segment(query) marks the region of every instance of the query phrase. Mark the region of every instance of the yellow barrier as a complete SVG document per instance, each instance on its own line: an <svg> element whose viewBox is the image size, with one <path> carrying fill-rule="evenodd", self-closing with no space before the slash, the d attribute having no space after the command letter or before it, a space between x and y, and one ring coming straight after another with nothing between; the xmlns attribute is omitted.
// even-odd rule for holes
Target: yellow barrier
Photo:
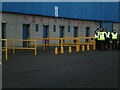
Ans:
<svg viewBox="0 0 120 90"><path fill-rule="evenodd" d="M87 45L87 49L89 52L90 48L89 45Z"/></svg>
<svg viewBox="0 0 120 90"><path fill-rule="evenodd" d="M36 47L37 48L36 44L36 40L26 40L14 39L9 39L6 41L11 41L12 43L12 47L8 47L8 49L12 49L13 51L13 55L15 53L15 49L33 49L34 51L34 55L38 54L37 53ZM16 47L15 45L15 41L27 41L27 47ZM28 42L34 42L33 46L34 44L34 47L33 48L29 48L28 46Z"/></svg>
<svg viewBox="0 0 120 90"><path fill-rule="evenodd" d="M64 38L28 38L28 40L43 40L43 42L46 40L60 40L60 43L48 43L44 44L46 43L38 44L36 45L39 46L45 46L43 45L48 46L71 46L69 45L65 45L68 44L72 44L74 46L77 44L79 44L79 40L82 39L89 39L89 41L85 43L95 43L95 41L90 41L90 39L96 39L93 37L66 37ZM77 43L65 43L64 40L77 40ZM30 44L28 45L32 45L34 44Z"/></svg>
<svg viewBox="0 0 120 90"><path fill-rule="evenodd" d="M5 56L7 61L8 59L8 48L7 43L7 39L0 39L0 41L5 41L5 47L2 47L1 45L0 49L1 48L3 49L0 51L5 51Z"/></svg>
<svg viewBox="0 0 120 90"><path fill-rule="evenodd" d="M73 52L72 51L71 45L69 48L69 53Z"/></svg>
<svg viewBox="0 0 120 90"><path fill-rule="evenodd" d="M95 44L96 44L94 39L96 38L93 37L67 37L63 38L28 38L28 40L32 40L30 39L34 40L34 39L38 41L41 41L41 45L40 43L35 44L38 46L43 46L44 51L45 49L45 47L48 46L60 46L61 48L61 52L64 53L63 47L64 48L66 46L70 46L68 47L75 46L76 48L76 52L79 52L80 50L80 45L83 45L81 46L86 45L93 45L93 49L95 49ZM60 42L58 43L45 43L46 41L50 41L51 40L56 40ZM75 40L76 42L75 43L71 42L65 42L65 40ZM86 42L80 41L83 39L85 39L83 40L88 39L88 42ZM30 45L35 45L33 44L27 44ZM91 41L92 40L94 41Z"/></svg>
<svg viewBox="0 0 120 90"><path fill-rule="evenodd" d="M83 44L82 47L82 51L85 51L85 48Z"/></svg>
<svg viewBox="0 0 120 90"><path fill-rule="evenodd" d="M64 49L62 45L61 50L61 54L65 53L64 52Z"/></svg>
<svg viewBox="0 0 120 90"><path fill-rule="evenodd" d="M55 50L55 54L58 54L58 48L56 46Z"/></svg>
<svg viewBox="0 0 120 90"><path fill-rule="evenodd" d="M80 50L80 46L78 44L76 47L76 52L79 52Z"/></svg>

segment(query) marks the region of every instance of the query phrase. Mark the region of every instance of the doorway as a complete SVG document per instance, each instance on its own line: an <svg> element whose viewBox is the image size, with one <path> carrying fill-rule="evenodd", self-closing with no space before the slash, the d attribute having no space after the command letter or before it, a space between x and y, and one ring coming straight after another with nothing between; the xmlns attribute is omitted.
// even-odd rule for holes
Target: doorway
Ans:
<svg viewBox="0 0 120 90"><path fill-rule="evenodd" d="M29 31L30 27L30 24L23 24L23 40L27 40L25 39L29 38L30 30ZM27 41L23 41L23 47L27 47Z"/></svg>
<svg viewBox="0 0 120 90"><path fill-rule="evenodd" d="M43 25L43 38L48 38L49 36L49 26L47 25ZM47 40L43 41L44 44L48 44L49 42L49 40Z"/></svg>
<svg viewBox="0 0 120 90"><path fill-rule="evenodd" d="M90 35L90 27L86 27L86 35L84 36L89 37ZM86 39L86 42L88 42L88 39Z"/></svg>
<svg viewBox="0 0 120 90"><path fill-rule="evenodd" d="M2 39L6 39L6 23L2 23ZM2 41L2 47L6 46L5 45L5 41Z"/></svg>
<svg viewBox="0 0 120 90"><path fill-rule="evenodd" d="M64 33L64 26L60 26L59 31L59 37L62 38L65 36ZM61 43L61 40L59 40L59 43ZM64 40L63 41L64 43Z"/></svg>
<svg viewBox="0 0 120 90"><path fill-rule="evenodd" d="M78 27L74 27L74 37L78 37ZM76 40L72 41L75 43L76 43Z"/></svg>

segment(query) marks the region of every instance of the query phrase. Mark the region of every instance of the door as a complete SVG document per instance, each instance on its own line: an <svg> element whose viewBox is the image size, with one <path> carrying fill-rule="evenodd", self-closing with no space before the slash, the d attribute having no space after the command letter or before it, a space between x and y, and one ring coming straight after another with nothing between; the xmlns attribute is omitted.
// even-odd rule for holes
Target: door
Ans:
<svg viewBox="0 0 120 90"><path fill-rule="evenodd" d="M78 27L74 27L74 37L78 37ZM74 43L76 43L76 40L74 40Z"/></svg>
<svg viewBox="0 0 120 90"><path fill-rule="evenodd" d="M60 26L60 28L59 37L62 38L64 37L64 26Z"/></svg>
<svg viewBox="0 0 120 90"><path fill-rule="evenodd" d="M43 25L43 38L48 38L49 36L49 30L48 32L49 26L45 25ZM49 42L49 40L47 40L43 41L44 44L48 44Z"/></svg>
<svg viewBox="0 0 120 90"><path fill-rule="evenodd" d="M27 40L25 39L29 38L29 29L30 25L28 24L23 24L23 40ZM23 41L23 47L27 47L27 41Z"/></svg>
<svg viewBox="0 0 120 90"><path fill-rule="evenodd" d="M2 23L2 39L6 39L6 23ZM5 45L5 41L2 41L2 47L6 46Z"/></svg>
<svg viewBox="0 0 120 90"><path fill-rule="evenodd" d="M106 29L107 29L111 32L113 30L113 26L112 22L101 22L100 27L101 28L105 30Z"/></svg>
<svg viewBox="0 0 120 90"><path fill-rule="evenodd" d="M64 36L64 26L60 26L59 35L60 38L63 38ZM59 43L61 43L61 40L59 40ZM64 43L64 40L63 41Z"/></svg>
<svg viewBox="0 0 120 90"><path fill-rule="evenodd" d="M86 35L84 36L89 37L90 35L90 28L88 27L86 27ZM86 39L86 42L88 42L88 39Z"/></svg>

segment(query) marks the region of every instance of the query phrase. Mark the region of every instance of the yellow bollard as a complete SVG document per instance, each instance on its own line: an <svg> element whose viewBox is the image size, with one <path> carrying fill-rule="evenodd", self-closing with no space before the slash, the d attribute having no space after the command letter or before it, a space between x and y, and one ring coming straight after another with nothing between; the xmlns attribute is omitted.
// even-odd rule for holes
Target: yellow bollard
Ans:
<svg viewBox="0 0 120 90"><path fill-rule="evenodd" d="M85 48L83 44L82 47L82 51L85 51Z"/></svg>
<svg viewBox="0 0 120 90"><path fill-rule="evenodd" d="M73 52L72 51L71 45L69 48L69 53Z"/></svg>
<svg viewBox="0 0 120 90"><path fill-rule="evenodd" d="M43 50L45 50L45 46L43 46Z"/></svg>
<svg viewBox="0 0 120 90"><path fill-rule="evenodd" d="M95 47L95 43L93 46L93 50L97 49Z"/></svg>
<svg viewBox="0 0 120 90"><path fill-rule="evenodd" d="M87 46L87 50L90 50L90 46L88 44Z"/></svg>
<svg viewBox="0 0 120 90"><path fill-rule="evenodd" d="M80 46L78 44L76 47L76 52L79 52L80 50Z"/></svg>
<svg viewBox="0 0 120 90"><path fill-rule="evenodd" d="M58 48L56 46L55 50L55 54L58 54Z"/></svg>
<svg viewBox="0 0 120 90"><path fill-rule="evenodd" d="M61 54L65 53L64 52L64 48L62 46L61 48Z"/></svg>

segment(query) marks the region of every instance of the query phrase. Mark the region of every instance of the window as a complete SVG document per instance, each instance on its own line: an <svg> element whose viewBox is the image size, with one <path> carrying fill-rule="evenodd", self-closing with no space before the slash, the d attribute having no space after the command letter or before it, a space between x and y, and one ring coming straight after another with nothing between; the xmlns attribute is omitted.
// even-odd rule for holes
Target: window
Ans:
<svg viewBox="0 0 120 90"><path fill-rule="evenodd" d="M68 26L68 32L70 32L70 26Z"/></svg>
<svg viewBox="0 0 120 90"><path fill-rule="evenodd" d="M38 32L38 24L36 24L36 32Z"/></svg>
<svg viewBox="0 0 120 90"><path fill-rule="evenodd" d="M56 32L56 26L55 24L53 28L54 32Z"/></svg>

